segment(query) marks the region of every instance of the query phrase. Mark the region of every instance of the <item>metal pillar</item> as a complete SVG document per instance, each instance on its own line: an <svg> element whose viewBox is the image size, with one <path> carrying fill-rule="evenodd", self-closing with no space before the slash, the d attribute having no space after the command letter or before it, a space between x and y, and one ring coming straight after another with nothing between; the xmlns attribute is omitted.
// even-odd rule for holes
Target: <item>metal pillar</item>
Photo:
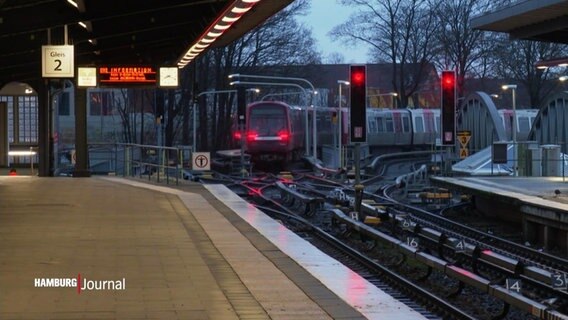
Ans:
<svg viewBox="0 0 568 320"><path fill-rule="evenodd" d="M305 156L308 157L309 155L309 119L308 112L309 114L309 109L306 105L305 112L305 129L304 127L305 133Z"/></svg>
<svg viewBox="0 0 568 320"><path fill-rule="evenodd" d="M362 198L364 186L360 184L360 143L355 143L354 149L354 153L355 179L355 183L354 187L355 191L355 210L361 217L361 208Z"/></svg>
<svg viewBox="0 0 568 320"><path fill-rule="evenodd" d="M193 111L193 125L192 123L193 131L193 139L192 152L196 152L197 150L197 116L198 98L196 97L194 98Z"/></svg>
<svg viewBox="0 0 568 320"><path fill-rule="evenodd" d="M355 185L361 184L360 183L360 143L355 143L354 148L354 157L355 177Z"/></svg>
<svg viewBox="0 0 568 320"><path fill-rule="evenodd" d="M338 130L339 134L338 145L338 158L339 168L343 168L342 155L342 111L341 107L342 101L342 86L340 82L339 87L339 99L338 106L339 104L338 111Z"/></svg>
<svg viewBox="0 0 568 320"><path fill-rule="evenodd" d="M78 88L76 86L75 91L75 154L76 158L75 167L73 173L73 177L90 177L90 172L88 164L89 160L88 159L87 128L87 98L86 89Z"/></svg>
<svg viewBox="0 0 568 320"><path fill-rule="evenodd" d="M32 85L36 88L37 93L38 113L38 175L41 177L47 177L53 175L51 162L50 162L52 150L50 142L51 138L51 116L48 80L39 80Z"/></svg>
<svg viewBox="0 0 568 320"><path fill-rule="evenodd" d="M9 150L8 133L8 121L7 104L4 102L0 102L0 129L0 145L0 167L5 167L9 165L9 159L8 154Z"/></svg>
<svg viewBox="0 0 568 320"><path fill-rule="evenodd" d="M518 167L517 169L518 163L517 132L517 127L516 122L517 118L516 115L516 88L512 88L512 102L513 114L512 129L513 151L513 162L514 176L518 176Z"/></svg>
<svg viewBox="0 0 568 320"><path fill-rule="evenodd" d="M316 109L312 104L311 107L313 111L312 127L313 131L313 155L314 159L317 159L317 113Z"/></svg>

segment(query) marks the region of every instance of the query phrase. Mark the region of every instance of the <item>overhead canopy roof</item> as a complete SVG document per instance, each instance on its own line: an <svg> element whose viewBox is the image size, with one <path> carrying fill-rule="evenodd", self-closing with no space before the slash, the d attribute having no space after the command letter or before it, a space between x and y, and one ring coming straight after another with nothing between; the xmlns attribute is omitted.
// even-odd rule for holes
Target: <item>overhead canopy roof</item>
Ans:
<svg viewBox="0 0 568 320"><path fill-rule="evenodd" d="M568 43L568 1L564 0L524 0L516 3L479 16L472 19L471 24L473 28L483 30L509 33L511 38L520 39L562 43Z"/></svg>
<svg viewBox="0 0 568 320"><path fill-rule="evenodd" d="M208 48L228 44L241 36L292 2L292 0L95 0L0 0L0 85L9 81L24 81L41 77L41 45L64 45L64 25L68 31L68 44L74 44L75 65L110 65L123 64L176 65L182 56L215 26L215 22L229 14L232 19L236 16L230 10L252 7L247 13L238 14L243 16L222 32Z"/></svg>

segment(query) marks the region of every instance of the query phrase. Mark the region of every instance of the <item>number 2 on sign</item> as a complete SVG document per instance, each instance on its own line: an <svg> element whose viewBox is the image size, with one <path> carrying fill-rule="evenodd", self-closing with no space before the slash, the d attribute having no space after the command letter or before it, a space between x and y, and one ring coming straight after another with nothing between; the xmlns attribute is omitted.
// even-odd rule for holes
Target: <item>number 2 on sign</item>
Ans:
<svg viewBox="0 0 568 320"><path fill-rule="evenodd" d="M55 68L54 67L54 71L62 71L61 67L62 61L60 59L56 59L53 61L57 64Z"/></svg>

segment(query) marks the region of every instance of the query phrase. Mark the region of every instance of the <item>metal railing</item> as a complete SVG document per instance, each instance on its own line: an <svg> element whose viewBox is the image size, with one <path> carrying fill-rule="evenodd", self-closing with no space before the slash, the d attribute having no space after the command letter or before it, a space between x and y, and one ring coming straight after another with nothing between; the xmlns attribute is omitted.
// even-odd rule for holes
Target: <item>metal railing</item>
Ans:
<svg viewBox="0 0 568 320"><path fill-rule="evenodd" d="M169 147L148 145L132 144L116 144L122 150L123 176L136 177L142 178L146 175L149 181L155 179L157 183L164 181L169 184L172 179L178 186L180 178L184 179L184 163L187 161L184 156L187 152L188 147Z"/></svg>
<svg viewBox="0 0 568 320"><path fill-rule="evenodd" d="M192 148L191 146L185 146L169 147L128 143L91 143L88 147L89 158L88 168L91 174L96 175L114 175L126 177L132 177L147 178L156 182L162 182L179 184L179 179L189 177L190 173ZM58 158L65 159L64 161L59 161L53 173L57 176L71 176L74 169L75 155L74 149L66 149L58 152Z"/></svg>

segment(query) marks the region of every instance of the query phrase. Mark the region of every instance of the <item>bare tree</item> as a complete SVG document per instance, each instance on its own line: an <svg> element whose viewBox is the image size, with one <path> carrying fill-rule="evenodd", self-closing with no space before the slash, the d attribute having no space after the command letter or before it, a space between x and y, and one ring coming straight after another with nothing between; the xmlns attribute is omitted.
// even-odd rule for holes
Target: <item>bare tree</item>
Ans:
<svg viewBox="0 0 568 320"><path fill-rule="evenodd" d="M514 41L503 39L497 48L496 53L496 69L499 76L505 79L515 81L523 85L528 93L530 105L525 107L540 107L544 99L554 91L557 87L556 78L558 75L550 70L540 70L535 67L536 61L556 58L567 55L567 47L561 44L520 40Z"/></svg>
<svg viewBox="0 0 568 320"><path fill-rule="evenodd" d="M431 67L429 65L433 56L432 43L437 23L434 17L434 8L430 8L426 0L342 0L343 5L360 8L348 21L334 28L331 34L335 39L340 39L353 44L361 42L370 45L374 62L390 62L392 66L392 82L394 90L398 93L399 106L404 107L408 106L408 99L415 93L426 78Z"/></svg>
<svg viewBox="0 0 568 320"><path fill-rule="evenodd" d="M325 63L330 64L341 64L345 63L345 57L342 53L338 52L331 52L325 59Z"/></svg>
<svg viewBox="0 0 568 320"><path fill-rule="evenodd" d="M453 69L457 71L458 89L458 95L463 97L463 90L466 79L476 77L481 79L494 78L498 77L521 83L526 87L531 106L538 106L544 97L548 95L554 88L549 82L549 72L537 70L534 66L535 61L561 56L563 46L555 44L530 42L531 41L512 41L502 34L475 30L470 26L470 21L473 16L510 4L511 0L433 0L433 4L438 8L436 16L439 21L437 66L443 69Z"/></svg>
<svg viewBox="0 0 568 320"><path fill-rule="evenodd" d="M211 90L221 90L236 89L228 86L227 76L231 73L245 71L254 73L260 66L275 65L302 65L319 63L321 60L319 52L315 49L315 43L310 30L296 21L295 16L305 13L310 3L305 0L301 0L293 2L289 7L270 18L263 24L245 35L240 39L225 47L212 49L199 59L196 66L197 76L200 91ZM199 106L200 144L202 149L216 150L227 147L231 142L230 132L233 124L235 95L211 95L200 100Z"/></svg>
<svg viewBox="0 0 568 320"><path fill-rule="evenodd" d="M464 96L464 83L467 76L476 72L482 75L486 75L488 71L488 56L493 53L498 41L496 35L478 30L474 30L471 26L470 21L473 16L487 10L496 4L494 0L435 0L431 4L437 8L436 13L439 28L437 32L438 49L436 63L440 70L456 70L458 96Z"/></svg>
<svg viewBox="0 0 568 320"><path fill-rule="evenodd" d="M123 89L119 91L120 95L118 97L113 89L110 94L112 102L115 106L121 119L122 129L122 142L129 143L133 143L135 135L133 131L133 125L131 115L134 111L128 95L128 90Z"/></svg>

